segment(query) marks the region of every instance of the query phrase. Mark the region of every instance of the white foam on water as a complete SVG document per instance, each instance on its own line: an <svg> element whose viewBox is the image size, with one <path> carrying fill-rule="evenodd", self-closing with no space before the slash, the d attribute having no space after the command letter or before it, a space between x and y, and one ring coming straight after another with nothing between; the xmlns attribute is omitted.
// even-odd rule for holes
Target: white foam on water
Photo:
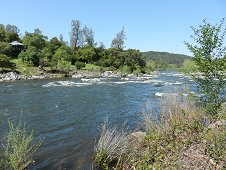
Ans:
<svg viewBox="0 0 226 170"><path fill-rule="evenodd" d="M176 81L178 82L173 83L173 85L182 85L183 83L184 82L180 82Z"/></svg>
<svg viewBox="0 0 226 170"><path fill-rule="evenodd" d="M121 81L123 82L109 82L109 84L124 84L129 82Z"/></svg>
<svg viewBox="0 0 226 170"><path fill-rule="evenodd" d="M102 80L99 78L89 78L91 79L86 78L82 78L81 81L86 82L100 82Z"/></svg>
<svg viewBox="0 0 226 170"><path fill-rule="evenodd" d="M66 87L75 86L80 87L90 85L92 85L92 83L78 83L70 81L56 81L54 82L50 82L44 85L41 86L44 87Z"/></svg>
<svg viewBox="0 0 226 170"><path fill-rule="evenodd" d="M154 95L157 97L167 96L172 95L173 96L177 96L181 95L186 97L187 96L189 95L186 93L166 93L156 92Z"/></svg>

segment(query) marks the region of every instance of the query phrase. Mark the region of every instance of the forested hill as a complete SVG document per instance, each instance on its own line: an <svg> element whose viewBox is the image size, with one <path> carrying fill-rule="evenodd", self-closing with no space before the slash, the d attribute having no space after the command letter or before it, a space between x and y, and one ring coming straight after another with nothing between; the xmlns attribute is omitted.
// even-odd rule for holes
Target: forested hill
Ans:
<svg viewBox="0 0 226 170"><path fill-rule="evenodd" d="M145 57L147 62L150 61L155 61L155 62L160 64L161 63L170 64L172 65L176 65L177 67L181 67L185 59L191 59L191 57L187 55L181 54L176 54L165 52L149 51L147 52L143 52L143 54Z"/></svg>

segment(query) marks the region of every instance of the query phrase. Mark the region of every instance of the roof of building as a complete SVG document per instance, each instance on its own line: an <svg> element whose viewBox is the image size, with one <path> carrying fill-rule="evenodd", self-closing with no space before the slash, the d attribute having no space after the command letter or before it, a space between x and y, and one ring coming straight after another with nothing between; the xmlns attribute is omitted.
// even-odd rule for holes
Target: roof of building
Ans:
<svg viewBox="0 0 226 170"><path fill-rule="evenodd" d="M23 44L16 41L14 41L8 44L14 45L18 45L23 46Z"/></svg>

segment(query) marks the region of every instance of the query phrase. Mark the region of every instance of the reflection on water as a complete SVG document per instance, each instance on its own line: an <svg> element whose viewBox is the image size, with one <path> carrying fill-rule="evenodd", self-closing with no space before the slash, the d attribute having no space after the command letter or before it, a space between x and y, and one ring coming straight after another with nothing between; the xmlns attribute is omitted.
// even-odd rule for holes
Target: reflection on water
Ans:
<svg viewBox="0 0 226 170"><path fill-rule="evenodd" d="M36 164L34 169L53 169L62 168L73 169L91 169L91 164L94 148L94 144L99 135L99 127L104 120L108 118L110 122L116 126L120 126L126 122L127 129L131 131L141 128L141 123L142 117L140 113L149 102L154 111L158 110L156 93L168 93L182 88L185 86L193 86L189 78L181 74L168 72L164 72L158 75L147 75L142 77L118 78L103 78L81 79L41 80L36 80L9 82L4 82L0 83L0 130L1 140L7 129L7 120L12 120L17 121L20 119L26 123L28 130L33 130L35 134L35 141L44 138L43 144L35 155Z"/></svg>

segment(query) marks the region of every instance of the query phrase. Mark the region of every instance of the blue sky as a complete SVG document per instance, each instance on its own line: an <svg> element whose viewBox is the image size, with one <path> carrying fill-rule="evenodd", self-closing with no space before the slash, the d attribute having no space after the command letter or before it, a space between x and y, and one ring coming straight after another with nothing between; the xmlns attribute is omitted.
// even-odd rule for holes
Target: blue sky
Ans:
<svg viewBox="0 0 226 170"><path fill-rule="evenodd" d="M190 26L198 27L199 23L200 25L205 17L209 23L218 24L222 18L226 16L226 0L94 0L35 0L24 0L20 1L16 0L0 0L0 23L5 24L11 24L15 25L20 29L20 33L23 35L25 31L32 32L35 28L39 28L43 34L51 38L63 34L64 40L69 41L69 36L71 20L74 19L80 20L83 26L93 27L95 41L104 43L107 48L110 47L111 41L122 28L124 26L127 38L125 42L126 48L134 48L143 51L164 51L174 53L190 54L183 42L186 41L191 41L190 36L192 33Z"/></svg>

